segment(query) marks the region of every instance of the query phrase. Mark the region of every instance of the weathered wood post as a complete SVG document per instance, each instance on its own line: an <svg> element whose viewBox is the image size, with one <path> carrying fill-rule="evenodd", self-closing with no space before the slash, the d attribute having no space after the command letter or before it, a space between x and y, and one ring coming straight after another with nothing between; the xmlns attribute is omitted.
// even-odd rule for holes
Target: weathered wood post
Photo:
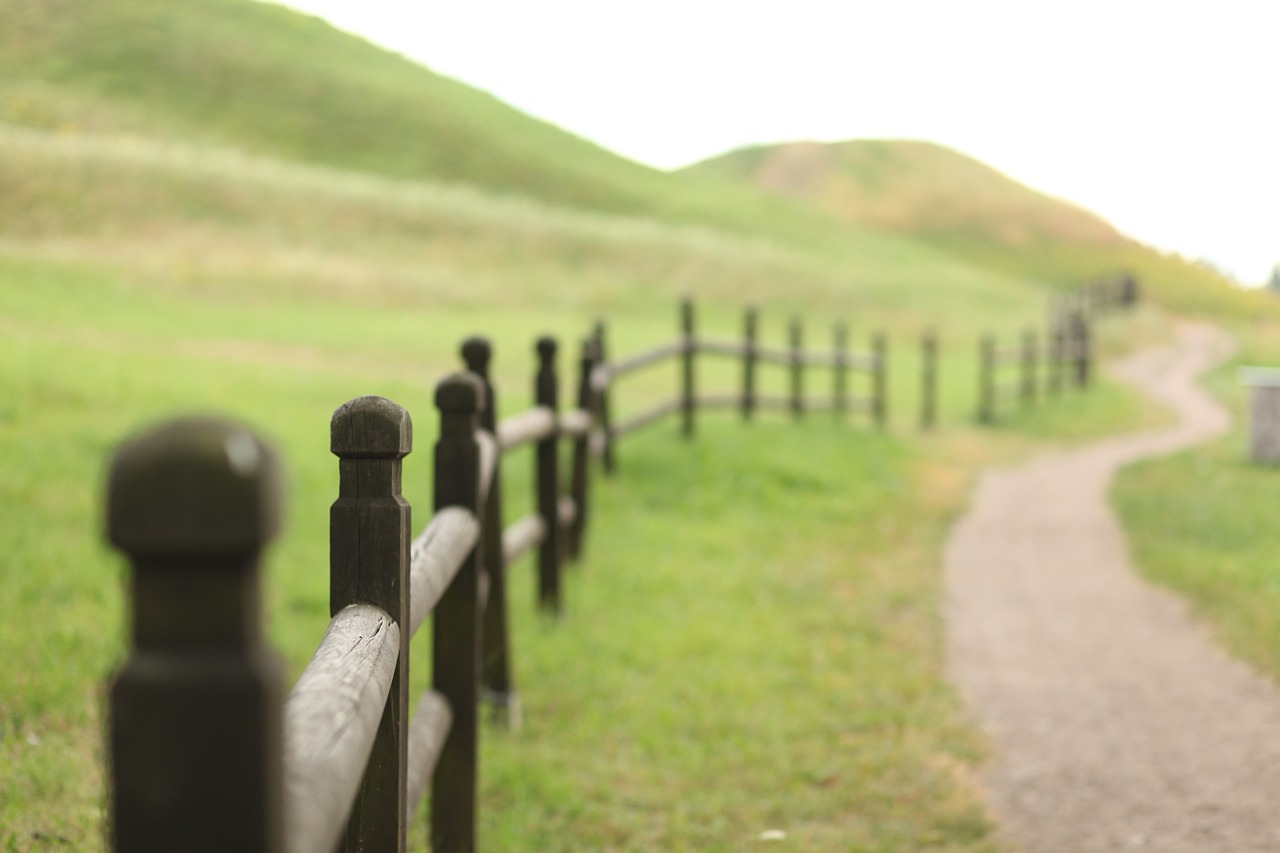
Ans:
<svg viewBox="0 0 1280 853"><path fill-rule="evenodd" d="M694 423L696 403L695 392L695 365L696 347L694 309L691 299L685 298L681 303L681 339L682 387L681 391L682 435L687 438L692 437L694 433Z"/></svg>
<svg viewBox="0 0 1280 853"><path fill-rule="evenodd" d="M803 381L804 360L802 330L800 318L794 317L790 320L789 329L790 361L790 407L793 417L797 419L801 418L804 412Z"/></svg>
<svg viewBox="0 0 1280 853"><path fill-rule="evenodd" d="M1037 357L1038 350L1036 336L1034 330L1029 329L1023 332L1020 353L1020 393L1021 401L1024 406L1033 405L1036 399Z"/></svg>
<svg viewBox="0 0 1280 853"><path fill-rule="evenodd" d="M1120 292L1121 304L1127 309L1132 309L1137 305L1139 294L1137 279L1130 273L1126 273L1121 280L1121 294Z"/></svg>
<svg viewBox="0 0 1280 853"><path fill-rule="evenodd" d="M741 403L744 422L752 419L756 404L755 380L757 357L758 311L754 306L746 309L744 316L744 356L743 391Z"/></svg>
<svg viewBox="0 0 1280 853"><path fill-rule="evenodd" d="M132 562L132 651L109 688L112 847L118 851L241 851L273 853L283 850L282 673L275 656L263 643L259 553L280 527L279 472L274 454L253 434L228 422L207 417L172 421L124 443L114 457L109 476L106 513L108 539Z"/></svg>
<svg viewBox="0 0 1280 853"><path fill-rule="evenodd" d="M847 376L848 372L848 329L846 324L842 322L837 322L834 327L833 333L834 357L834 372L833 407L837 418L843 418L848 408Z"/></svg>
<svg viewBox="0 0 1280 853"><path fill-rule="evenodd" d="M886 335L882 332L877 332L873 335L872 348L874 362L872 412L874 422L877 427L883 429L887 425L888 409L887 389L888 349Z"/></svg>
<svg viewBox="0 0 1280 853"><path fill-rule="evenodd" d="M558 614L561 610L560 573L563 550L558 508L558 456L559 436L554 431L550 437L537 441L535 455L535 482L537 511L545 526L545 534L540 545L538 564L538 595L540 607ZM558 418L558 381L555 362L557 342L548 336L537 340L536 348L539 364L535 380L535 404L547 408Z"/></svg>
<svg viewBox="0 0 1280 853"><path fill-rule="evenodd" d="M404 851L406 843L409 633L404 629L409 619L409 547L411 535L411 508L401 494L403 457L412 451L412 426L408 411L388 399L371 396L353 400L336 409L331 421L331 452L339 458L339 496L330 510L330 616L355 603L378 605L402 628L398 662L374 743L349 820L344 849L352 852L370 849Z"/></svg>
<svg viewBox="0 0 1280 853"><path fill-rule="evenodd" d="M1074 357L1075 379L1077 387L1082 388L1088 387L1091 378L1092 356L1092 348L1090 324L1088 317L1083 313L1072 314L1072 352Z"/></svg>
<svg viewBox="0 0 1280 853"><path fill-rule="evenodd" d="M612 427L611 383L605 373L606 379L601 388L596 389L599 396L597 402L598 407L599 427L603 440L602 457L605 473L611 476L616 473L615 438ZM598 366L607 370L606 328L603 320L598 320L595 327L594 337L596 342L598 358Z"/></svg>
<svg viewBox="0 0 1280 853"><path fill-rule="evenodd" d="M497 720L508 725L519 725L519 704L512 677L508 608L506 589L506 569L502 546L503 506L501 464L496 464L484 504L481 529L483 573L488 585L484 617L482 648L482 691ZM466 339L461 348L461 353L468 370L480 380L483 388L483 407L478 418L479 428L489 434L496 444L496 394L490 377L492 346L488 339L477 336Z"/></svg>
<svg viewBox="0 0 1280 853"><path fill-rule="evenodd" d="M448 701L454 719L433 773L430 812L430 839L432 851L477 851L477 823L478 703L481 683L482 627L479 580L483 564L483 538L462 564L433 611L433 687ZM435 511L457 505L484 519L480 496L481 460L476 434L485 397L484 384L474 374L462 372L445 377L436 387L435 400L441 416L440 436L435 446L434 505Z"/></svg>
<svg viewBox="0 0 1280 853"><path fill-rule="evenodd" d="M984 424L990 424L994 422L995 416L995 378L996 342L993 335L988 334L981 337L979 348L979 397L978 422Z"/></svg>
<svg viewBox="0 0 1280 853"><path fill-rule="evenodd" d="M936 425L937 403L937 379L938 339L936 330L931 328L924 331L922 338L922 368L921 381L922 385L921 406L921 428L926 431L932 430Z"/></svg>
<svg viewBox="0 0 1280 853"><path fill-rule="evenodd" d="M589 513L590 484L589 479L589 431L576 439L573 448L570 491L576 510L573 521L569 528L567 547L569 555L576 560L581 557ZM598 360L598 356L595 341L589 338L582 343L577 403L578 409L590 413L595 410L592 375Z"/></svg>

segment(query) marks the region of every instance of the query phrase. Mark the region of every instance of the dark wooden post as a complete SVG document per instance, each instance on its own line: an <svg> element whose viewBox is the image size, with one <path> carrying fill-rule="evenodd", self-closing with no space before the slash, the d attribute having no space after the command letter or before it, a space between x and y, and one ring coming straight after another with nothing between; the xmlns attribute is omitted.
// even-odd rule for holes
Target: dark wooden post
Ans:
<svg viewBox="0 0 1280 853"><path fill-rule="evenodd" d="M432 850L474 852L477 848L477 823L478 703L481 683L482 633L479 578L483 567L483 539L465 560L433 611L433 688L443 695L452 709L453 721L433 774L430 810L430 841ZM480 497L480 449L475 437L486 395L482 381L471 373L454 373L439 382L434 396L441 416L440 436L435 446L434 510L459 505L483 519Z"/></svg>
<svg viewBox="0 0 1280 853"><path fill-rule="evenodd" d="M1075 362L1075 377L1077 388L1087 388L1091 380L1092 350L1090 323L1088 316L1082 313L1073 315L1072 349Z"/></svg>
<svg viewBox="0 0 1280 853"><path fill-rule="evenodd" d="M847 379L848 359L848 330L846 324L839 322L834 326L833 336L834 340L834 376L833 407L837 418L842 418L848 407Z"/></svg>
<svg viewBox="0 0 1280 853"><path fill-rule="evenodd" d="M573 451L570 490L576 509L574 519L568 531L567 549L570 556L577 561L581 556L589 512L590 485L589 480L589 434L585 434L575 440ZM589 338L582 343L577 404L579 410L590 413L595 410L592 384L592 374L598 361L595 341Z"/></svg>
<svg viewBox="0 0 1280 853"><path fill-rule="evenodd" d="M681 407L682 415L682 435L687 438L693 436L696 403L695 392L695 365L696 347L694 309L692 300L686 299L681 302L682 375Z"/></svg>
<svg viewBox="0 0 1280 853"><path fill-rule="evenodd" d="M883 332L877 332L873 335L872 348L874 362L872 412L874 422L877 427L883 429L887 424L888 411L887 388L887 360L888 356L887 339Z"/></svg>
<svg viewBox="0 0 1280 853"><path fill-rule="evenodd" d="M559 436L554 435L537 442L535 457L535 481L537 510L546 527L545 535L540 546L538 564L538 592L539 606L558 614L561 610L560 571L562 560L562 541L558 508L558 454ZM557 342L549 337L541 337L536 346L539 365L535 380L535 405L548 408L555 414L558 410L558 383L555 364Z"/></svg>
<svg viewBox="0 0 1280 853"><path fill-rule="evenodd" d="M603 440L602 458L606 474L611 476L616 473L615 441L612 427L611 380L605 383L603 388L598 389L599 396L597 401L599 424ZM608 362L605 325L603 320L597 320L594 335L597 347L598 365L607 369Z"/></svg>
<svg viewBox="0 0 1280 853"><path fill-rule="evenodd" d="M1136 278L1130 273L1126 273L1121 280L1121 289L1120 296L1122 305L1127 309L1131 309L1135 307L1138 301L1138 284Z"/></svg>
<svg viewBox="0 0 1280 853"><path fill-rule="evenodd" d="M924 431L932 430L936 423L938 342L937 333L935 329L927 329L922 336L922 369L921 426Z"/></svg>
<svg viewBox="0 0 1280 853"><path fill-rule="evenodd" d="M756 307L749 307L746 311L744 317L744 362L742 406L742 416L745 421L751 421L756 404L755 377L757 358L758 313Z"/></svg>
<svg viewBox="0 0 1280 853"><path fill-rule="evenodd" d="M1062 391L1062 380L1063 362L1065 355L1065 318L1062 314L1053 313L1050 320L1047 360L1046 364L1047 372L1046 391L1049 396L1057 396Z"/></svg>
<svg viewBox="0 0 1280 853"><path fill-rule="evenodd" d="M371 396L352 400L336 410L331 421L331 450L339 459L339 497L330 510L330 616L350 605L364 602L382 608L402 628L398 663L379 727L347 827L345 851L406 849L409 635L403 628L409 619L409 549L411 534L411 510L401 493L403 457L412 451L412 426L408 411L388 399Z"/></svg>
<svg viewBox="0 0 1280 853"><path fill-rule="evenodd" d="M1034 330L1027 329L1023 335L1020 356L1020 394L1023 405L1028 406L1034 404L1036 396L1037 352L1038 351L1036 337Z"/></svg>
<svg viewBox="0 0 1280 853"><path fill-rule="evenodd" d="M993 335L984 335L980 341L979 368L979 398L978 421L983 424L990 424L994 422L995 412L995 380L996 342Z"/></svg>
<svg viewBox="0 0 1280 853"><path fill-rule="evenodd" d="M169 422L123 444L114 457L109 477L106 512L108 540L132 562L132 651L109 688L112 847L119 851L240 851L275 853L283 850L282 671L274 655L263 643L259 562L261 549L278 532L280 521L279 473L274 454L247 430L215 418L190 418Z"/></svg>
<svg viewBox="0 0 1280 853"><path fill-rule="evenodd" d="M803 384L804 356L802 347L803 343L801 321L797 318L792 318L789 327L791 391L790 407L794 418L798 419L804 414Z"/></svg>
<svg viewBox="0 0 1280 853"><path fill-rule="evenodd" d="M482 568L488 584L486 603L483 609L482 672L482 692L498 721L510 725L519 725L519 704L511 674L512 670L506 585L506 571L502 543L504 521L502 491L501 464L496 464L483 509L481 540ZM490 377L492 346L488 339L476 336L463 341L461 353L468 370L481 381L484 393L483 406L478 418L479 428L493 437L496 445L496 395Z"/></svg>

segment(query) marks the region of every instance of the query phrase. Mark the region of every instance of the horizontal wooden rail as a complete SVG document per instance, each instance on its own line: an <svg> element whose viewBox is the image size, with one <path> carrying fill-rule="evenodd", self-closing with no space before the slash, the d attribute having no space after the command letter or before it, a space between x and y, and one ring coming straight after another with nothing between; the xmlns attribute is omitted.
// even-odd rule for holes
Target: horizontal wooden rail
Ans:
<svg viewBox="0 0 1280 853"><path fill-rule="evenodd" d="M538 406L502 420L495 426L499 449L505 453L524 445L542 441L555 435L557 428L556 414L550 407Z"/></svg>
<svg viewBox="0 0 1280 853"><path fill-rule="evenodd" d="M424 797L452 722L453 716L447 700L439 693L432 689L424 692L409 727L407 770L407 800L408 814L412 815Z"/></svg>
<svg viewBox="0 0 1280 853"><path fill-rule="evenodd" d="M333 850L342 833L374 741L397 665L401 638L399 627L383 609L370 604L353 604L336 613L313 658L286 699L284 710L284 746L286 849L292 853Z"/></svg>
<svg viewBox="0 0 1280 853"><path fill-rule="evenodd" d="M623 436L656 422L662 418L681 410L682 406L682 401L678 399L661 404L614 425L611 432L615 436Z"/></svg>
<svg viewBox="0 0 1280 853"><path fill-rule="evenodd" d="M580 409L563 412L560 418L560 433L563 437L576 438L587 435L593 424L593 419L590 412Z"/></svg>
<svg viewBox="0 0 1280 853"><path fill-rule="evenodd" d="M557 517L559 522L562 527L568 527L574 520L577 514L577 506L571 495L560 495L557 504Z"/></svg>
<svg viewBox="0 0 1280 853"><path fill-rule="evenodd" d="M437 512L427 527L411 545L410 556L410 616L408 629L410 637L414 636L453 579L461 565L480 538L480 524L474 515L462 507L447 507Z"/></svg>
<svg viewBox="0 0 1280 853"><path fill-rule="evenodd" d="M660 361L681 355L686 352L686 346L684 340L659 346L607 365L607 371L610 381Z"/></svg>
<svg viewBox="0 0 1280 853"><path fill-rule="evenodd" d="M503 560L509 566L525 554L539 546L545 537L546 529L542 516L532 513L515 522L504 529L502 539Z"/></svg>
<svg viewBox="0 0 1280 853"><path fill-rule="evenodd" d="M747 356L750 350L750 346L744 342L698 339L693 343L697 352L742 358Z"/></svg>
<svg viewBox="0 0 1280 853"><path fill-rule="evenodd" d="M743 396L740 394L709 394L696 396L696 403L698 408L720 409L727 408L740 408L743 403Z"/></svg>

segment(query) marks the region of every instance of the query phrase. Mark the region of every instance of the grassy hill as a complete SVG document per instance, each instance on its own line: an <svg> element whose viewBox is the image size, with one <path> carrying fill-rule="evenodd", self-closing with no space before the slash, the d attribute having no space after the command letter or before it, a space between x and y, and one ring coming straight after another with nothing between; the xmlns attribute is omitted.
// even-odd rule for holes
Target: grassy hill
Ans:
<svg viewBox="0 0 1280 853"><path fill-rule="evenodd" d="M985 164L934 143L902 140L859 140L832 144L804 142L742 148L686 168L686 174L743 182L787 198L804 201L852 225L874 226L892 233L908 235L983 266L1066 286L1130 269L1148 285L1150 294L1178 309L1241 316L1270 309L1266 300L1241 292L1212 270L1156 251L1123 235L1096 214L1026 187Z"/></svg>

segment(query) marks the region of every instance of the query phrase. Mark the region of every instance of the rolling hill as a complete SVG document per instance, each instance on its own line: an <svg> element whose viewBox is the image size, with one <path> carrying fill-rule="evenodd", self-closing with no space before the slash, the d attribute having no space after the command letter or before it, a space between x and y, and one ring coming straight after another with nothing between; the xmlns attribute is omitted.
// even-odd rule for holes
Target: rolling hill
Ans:
<svg viewBox="0 0 1280 853"><path fill-rule="evenodd" d="M746 183L783 197L805 202L853 226L874 227L916 239L985 267L1066 285L1125 270L1132 271L1148 284L1150 293L1180 309L1232 313L1266 309L1265 301L1240 292L1214 270L1156 251L1122 234L1098 215L1025 186L983 163L931 142L900 140L859 140L835 143L798 142L742 148L685 168L685 174Z"/></svg>

